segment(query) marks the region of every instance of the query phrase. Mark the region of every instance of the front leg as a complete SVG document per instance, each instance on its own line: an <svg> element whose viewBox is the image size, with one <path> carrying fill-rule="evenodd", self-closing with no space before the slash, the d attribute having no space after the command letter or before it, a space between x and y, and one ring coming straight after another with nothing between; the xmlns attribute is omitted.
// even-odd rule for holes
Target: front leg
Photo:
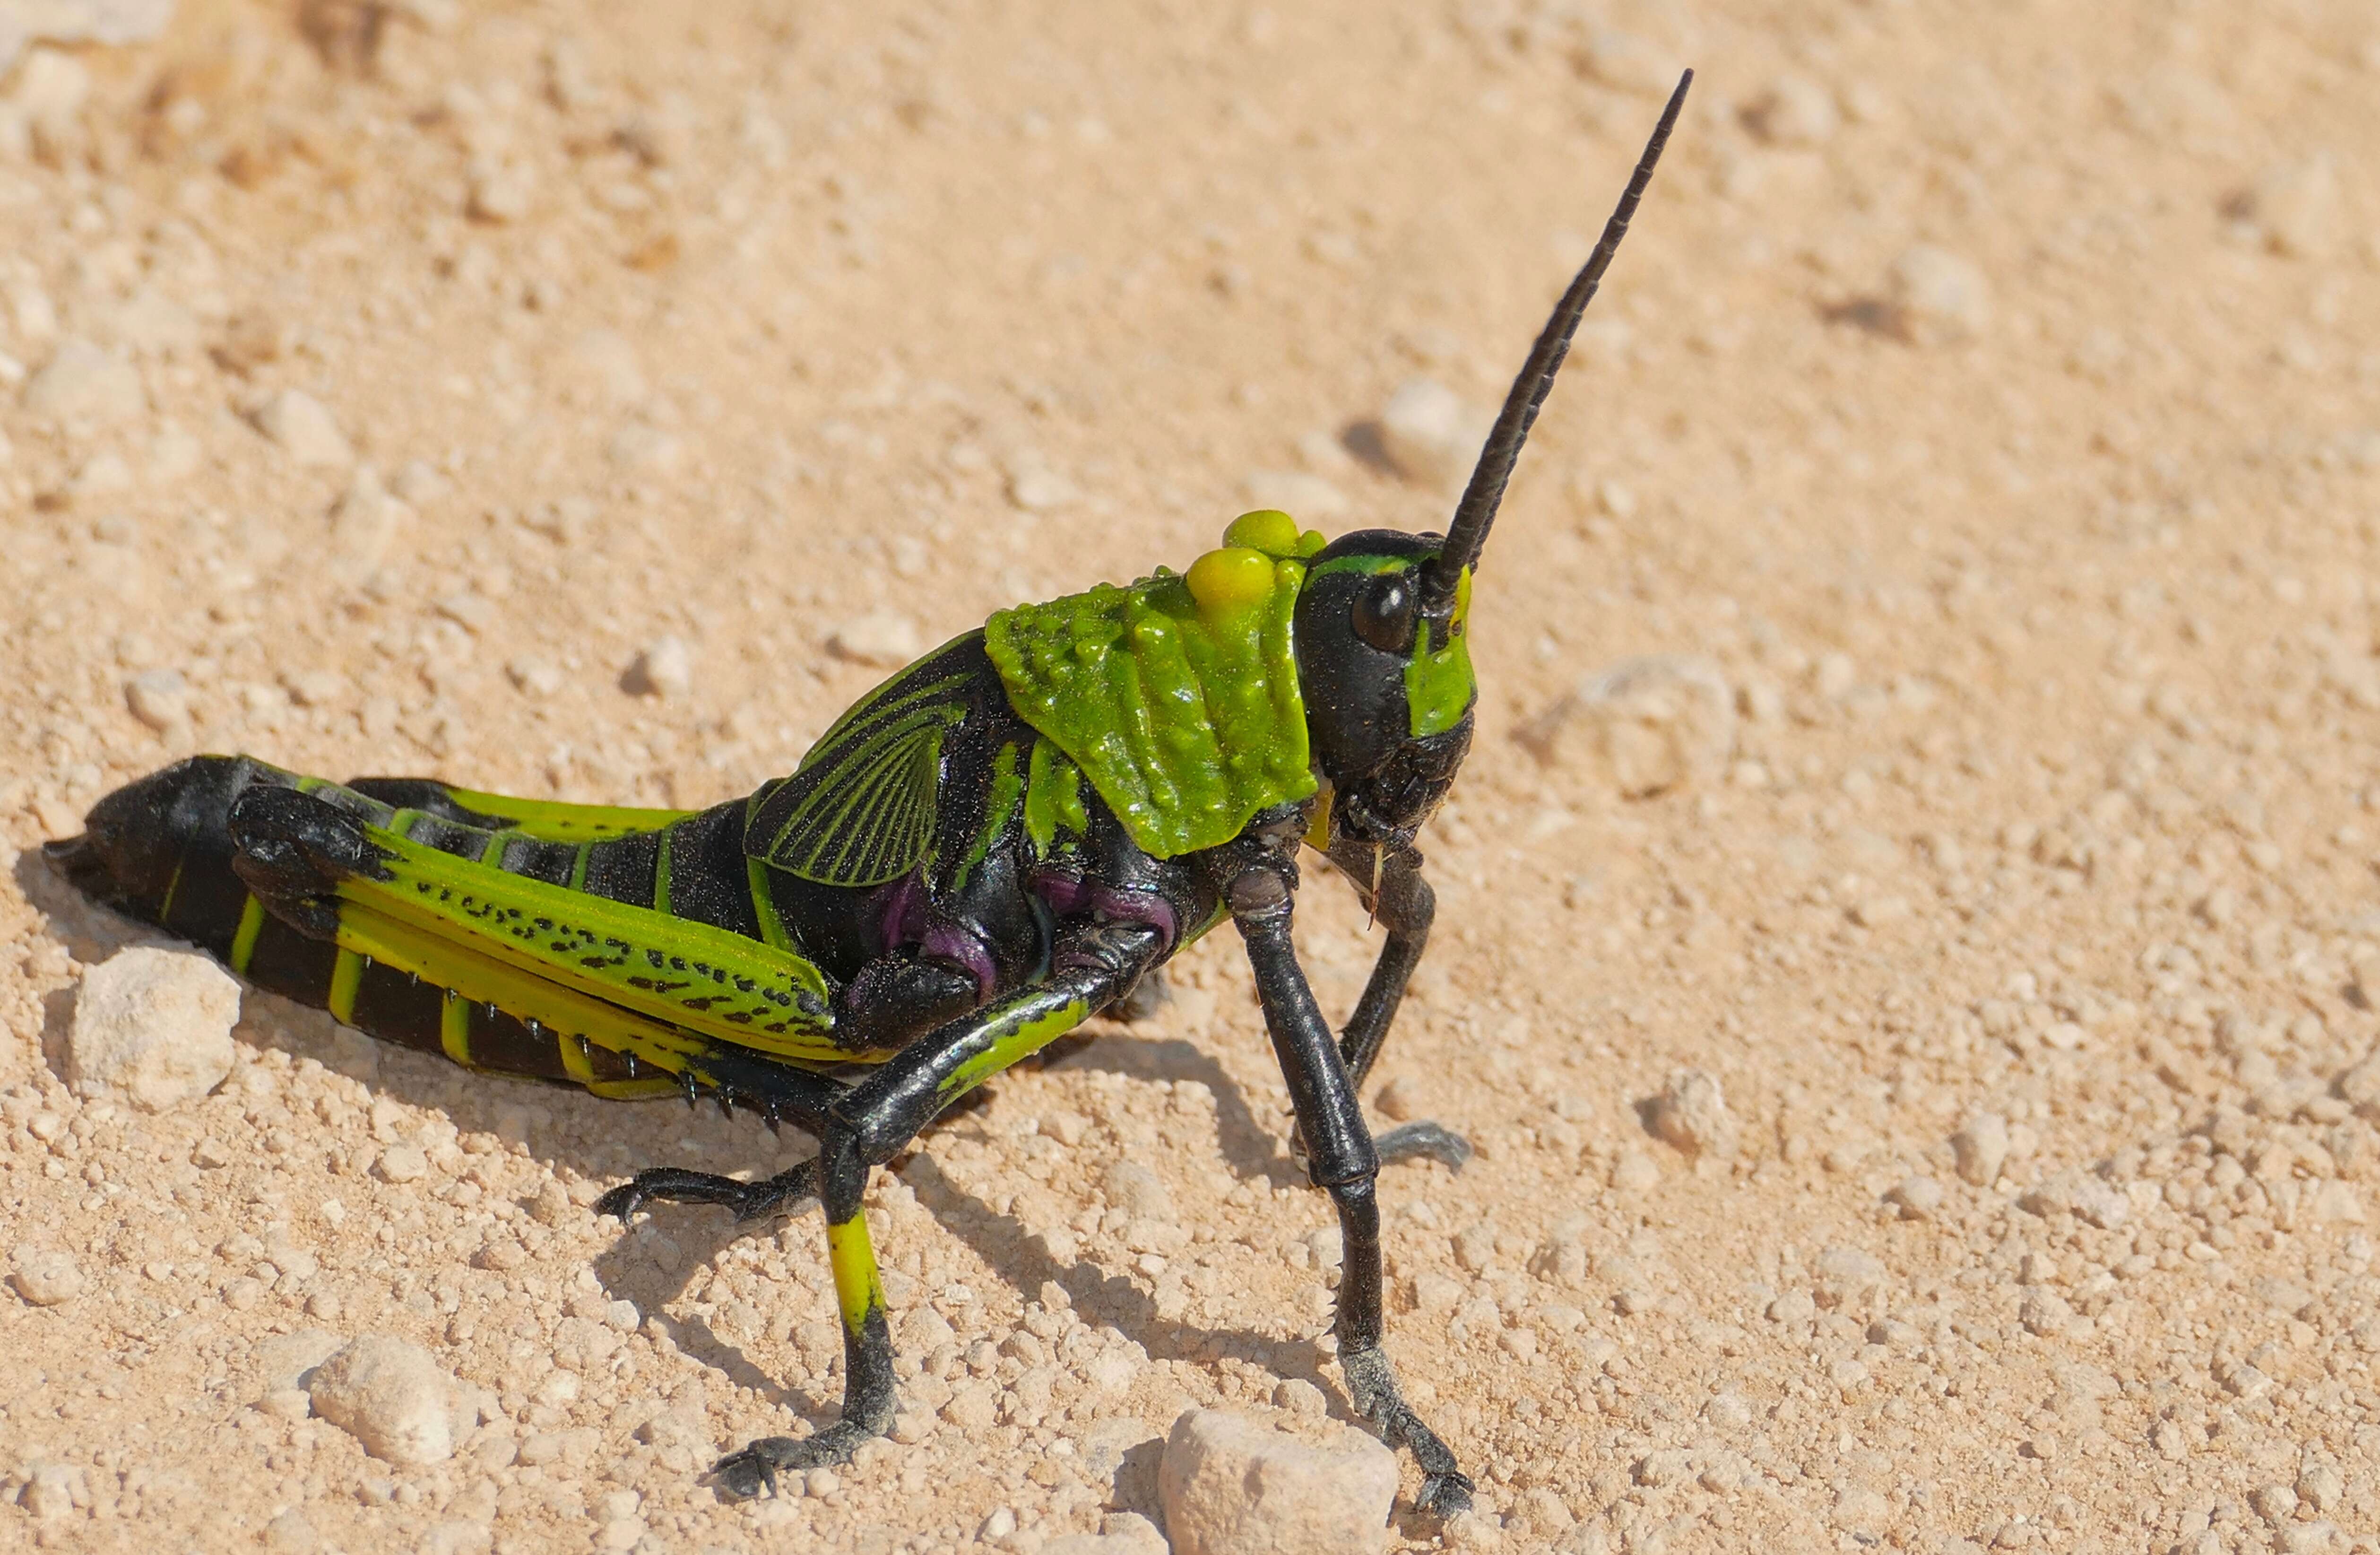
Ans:
<svg viewBox="0 0 2380 1555"><path fill-rule="evenodd" d="M1243 852L1224 893L1246 946L1266 1019L1309 1152L1309 1176L1334 1198L1344 1241L1335 1329L1340 1363L1354 1406L1390 1444L1409 1448L1425 1476L1416 1507L1450 1516L1469 1509L1474 1488L1449 1448L1415 1414L1402 1396L1382 1342L1384 1326L1379 1218L1374 1185L1380 1162L1364 1121L1343 1054L1322 1015L1295 954L1291 932L1295 865L1276 854Z"/></svg>
<svg viewBox="0 0 2380 1555"><path fill-rule="evenodd" d="M1339 1047L1354 1088L1360 1093L1377 1060L1427 942L1435 914L1435 894L1422 872L1422 855L1410 847L1378 850L1352 837L1337 836L1327 856L1354 884L1359 899L1387 930L1387 938L1355 1008L1342 1030ZM1382 1162L1430 1158L1459 1172L1474 1154L1467 1139L1434 1122L1415 1121L1390 1130L1375 1142Z"/></svg>

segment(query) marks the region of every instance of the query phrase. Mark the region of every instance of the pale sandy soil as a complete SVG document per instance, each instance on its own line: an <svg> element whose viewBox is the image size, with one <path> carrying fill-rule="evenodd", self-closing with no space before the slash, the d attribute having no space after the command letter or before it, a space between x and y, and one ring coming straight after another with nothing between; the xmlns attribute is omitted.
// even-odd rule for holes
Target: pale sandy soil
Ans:
<svg viewBox="0 0 2380 1555"><path fill-rule="evenodd" d="M2379 968L2380 425L2380 26L2361 5L1319 4L395 5L364 67L363 5L290 5L197 0L156 44L88 55L89 102L0 135L1 831L18 857L0 891L0 1239L77 1259L86 1287L60 1306L0 1303L0 1543L95 1549L974 1549L988 1517L1017 1550L1154 1503L1142 1441L1189 1403L1346 1411L1326 1355L1328 1212L1283 1152L1283 1093L1228 935L1191 952L1166 1016L1007 1080L870 1199L911 1356L905 1436L806 1496L726 1507L691 1472L719 1449L832 1411L832 1307L815 1217L736 1243L715 1215L669 1210L625 1239L582 1206L642 1163L768 1172L808 1150L751 1123L479 1079L252 994L229 1083L161 1116L69 1096L55 1059L81 969L138 935L69 900L31 850L105 789L189 748L239 749L329 775L403 770L570 798L704 804L778 773L880 670L830 655L839 627L889 611L930 643L1009 603L1189 561L1242 506L1281 501L1327 528L1439 522L1443 498L1348 454L1349 435L1415 375L1491 402L1613 195L1677 62L1703 71L1690 115L1524 468L1478 588L1481 740L1430 841L1443 932L1381 1070L1483 1146L1468 1172L1390 1172L1394 1355L1481 1484L1484 1516L1454 1534L1401 1513L1391 1543L1536 1549L2380 1549L2380 1171ZM486 1422L450 1462L394 1470L288 1402L276 1335L398 1333L484 1391ZM1658 796L1623 799L1583 726L1537 759L1514 736L1586 674L1643 653L1702 655L1741 707L1733 751ZM1647 1131L1641 1104L1689 1066L1718 1080L1736 1137L1694 1159ZM1351 1002L1373 942L1319 874L1303 935L1326 1001ZM289 388L327 406L349 448L268 441L255 413ZM64 420L25 399L66 340L104 352ZM690 690L633 697L623 671L664 635L689 648ZM2009 1124L1998 1176L1968 1182L1949 1141L1977 1112ZM135 719L128 681L177 671L188 721ZM1171 1202L1108 1203L1119 1158L1153 1169Z"/></svg>

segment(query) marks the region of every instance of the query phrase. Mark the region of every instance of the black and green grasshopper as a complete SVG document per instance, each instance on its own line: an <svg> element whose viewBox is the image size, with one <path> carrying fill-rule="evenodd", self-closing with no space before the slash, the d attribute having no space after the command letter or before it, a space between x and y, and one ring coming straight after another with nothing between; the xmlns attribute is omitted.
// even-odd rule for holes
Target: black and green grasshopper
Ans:
<svg viewBox="0 0 2380 1555"><path fill-rule="evenodd" d="M759 1183L669 1168L644 1171L598 1203L624 1220L655 1198L724 1206L747 1221L821 1198L846 1350L843 1417L808 1438L759 1440L716 1465L722 1490L751 1496L786 1471L842 1460L893 1420L894 1361L861 1199L869 1175L975 1087L1120 1002L1178 950L1229 917L1244 940L1313 1182L1333 1197L1345 1241L1334 1331L1353 1404L1424 1471L1421 1508L1460 1512L1473 1490L1451 1452L1405 1403L1384 1349L1378 1173L1383 1161L1427 1154L1459 1164L1468 1147L1433 1124L1369 1135L1357 1100L1427 938L1435 909L1414 838L1450 787L1472 741L1475 688L1465 639L1472 576L1518 455L1676 122L1692 74L1671 97L1598 244L1545 325L1496 422L1445 536L1363 529L1330 542L1274 510L1245 514L1188 569L1001 613L895 674L840 718L790 776L700 812L613 808L519 800L414 778L328 783L231 756L190 759L107 796L49 856L88 895L205 946L254 985L327 1010L363 1031L488 1072L577 1085L603 1097L706 1096L794 1122L820 1141L816 1158ZM1335 1040L1302 972L1290 932L1301 844L1334 864L1388 934L1356 1008Z"/></svg>

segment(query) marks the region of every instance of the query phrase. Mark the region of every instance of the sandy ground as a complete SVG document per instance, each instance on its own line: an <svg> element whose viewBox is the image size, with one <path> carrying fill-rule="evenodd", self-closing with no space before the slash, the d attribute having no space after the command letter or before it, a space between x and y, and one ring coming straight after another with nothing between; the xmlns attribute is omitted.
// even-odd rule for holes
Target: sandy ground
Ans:
<svg viewBox="0 0 2380 1555"><path fill-rule="evenodd" d="M78 1262L81 1294L42 1307L0 1294L0 1543L93 1549L1024 1549L1155 1503L1147 1441L1192 1402L1327 1428L1347 1407L1326 1354L1330 1217L1283 1152L1284 1096L1228 934L1188 954L1166 1014L995 1087L870 1197L908 1355L904 1442L770 1504L722 1506L692 1472L722 1447L827 1418L840 1385L817 1220L739 1242L710 1214L668 1210L625 1238L583 1206L639 1164L770 1172L808 1149L740 1120L481 1080L251 994L221 1090L162 1115L69 1095L57 1059L80 970L140 935L72 902L31 851L104 790L188 749L242 750L329 775L398 770L582 799L705 804L781 771L880 670L853 657L959 632L997 607L1190 560L1241 507L1278 502L1327 528L1441 522L1443 494L1381 468L1368 422L1414 377L1489 404L1607 210L1676 63L1702 69L1691 112L1523 469L1478 588L1479 746L1429 839L1443 929L1380 1075L1482 1146L1473 1168L1389 1172L1393 1354L1481 1485L1483 1516L1451 1531L1400 1513L1390 1543L1535 1549L2380 1549L2380 790L2374 548L2380 542L2380 214L2365 180L2380 126L2380 29L2361 5L1281 4L277 4L191 0L159 42L19 68L0 132L1 833L18 856L0 890L0 1237ZM394 1469L285 1391L313 1331L403 1335L480 1390L481 1423L449 1462ZM1374 942L1320 873L1301 934L1325 1002L1348 1006ZM1658 695L1564 703L1583 677L1649 653ZM664 637L687 652L674 695L633 695L630 664Z"/></svg>

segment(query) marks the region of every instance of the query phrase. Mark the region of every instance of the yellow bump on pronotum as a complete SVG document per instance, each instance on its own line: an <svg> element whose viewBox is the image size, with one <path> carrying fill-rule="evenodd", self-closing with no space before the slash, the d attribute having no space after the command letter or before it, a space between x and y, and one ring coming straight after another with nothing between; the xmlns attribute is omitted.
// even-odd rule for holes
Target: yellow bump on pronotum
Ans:
<svg viewBox="0 0 2380 1555"><path fill-rule="evenodd" d="M1252 549L1274 557L1286 557L1297 554L1301 537L1296 522L1288 513L1266 508L1242 514L1228 526L1223 536L1223 546Z"/></svg>
<svg viewBox="0 0 2380 1555"><path fill-rule="evenodd" d="M1204 553L1188 569L1184 581L1204 614L1227 614L1257 604L1269 596L1275 570L1271 559L1259 550L1243 546L1229 546Z"/></svg>

